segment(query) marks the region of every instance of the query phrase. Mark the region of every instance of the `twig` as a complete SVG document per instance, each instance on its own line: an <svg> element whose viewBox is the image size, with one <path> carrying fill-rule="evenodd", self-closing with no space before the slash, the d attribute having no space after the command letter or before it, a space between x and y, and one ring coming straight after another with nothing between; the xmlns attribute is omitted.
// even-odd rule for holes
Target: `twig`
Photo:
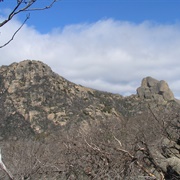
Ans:
<svg viewBox="0 0 180 180"><path fill-rule="evenodd" d="M130 152L126 150L121 148L118 148L116 149L127 154L132 160L133 161L134 161L136 165L137 165L146 173L150 176L156 179L155 175L151 173L134 157L136 156L133 156ZM119 139L117 139L114 135L115 140L118 142L121 147L122 145ZM142 150L144 150L143 148Z"/></svg>
<svg viewBox="0 0 180 180"><path fill-rule="evenodd" d="M55 4L53 3L55 3L59 0L53 0L51 4L45 7L41 8L35 8L23 10L24 11L39 11L49 9Z"/></svg>
<svg viewBox="0 0 180 180"><path fill-rule="evenodd" d="M8 18L4 20L4 21L0 23L0 27L4 26L7 23L16 15L22 12L31 11L36 11L45 10L50 8L59 0L52 0L52 2L47 6L40 8L34 8L30 9L30 7L37 1L35 0L31 0L27 2L29 3L25 3L26 5L22 8L20 10L20 7L23 2L23 0L19 0L17 4L10 14L9 14ZM12 38L7 42L3 45L0 46L0 48L2 48L9 44L14 38L15 36L20 30L24 25L29 18L31 16L28 14L26 18L22 24L15 32L12 36Z"/></svg>
<svg viewBox="0 0 180 180"><path fill-rule="evenodd" d="M118 142L121 147L122 145L122 144L120 140L118 139L113 135L114 139Z"/></svg>
<svg viewBox="0 0 180 180"><path fill-rule="evenodd" d="M140 162L136 159L135 158L132 154L127 151L126 150L117 148L117 150L118 150L127 154L128 154L128 155L132 160L135 159L134 163L140 167L143 171L149 175L149 176L154 178L157 179L155 175L149 172Z"/></svg>
<svg viewBox="0 0 180 180"><path fill-rule="evenodd" d="M21 29L29 18L30 18L30 13L26 18L22 24L14 33L9 41L8 41L4 44L0 46L0 48L2 48L9 44L12 40L13 42L13 40L16 35Z"/></svg>
<svg viewBox="0 0 180 180"><path fill-rule="evenodd" d="M84 139L87 145L94 150L101 151L95 144L94 145L93 143L94 147L89 144L86 139Z"/></svg>

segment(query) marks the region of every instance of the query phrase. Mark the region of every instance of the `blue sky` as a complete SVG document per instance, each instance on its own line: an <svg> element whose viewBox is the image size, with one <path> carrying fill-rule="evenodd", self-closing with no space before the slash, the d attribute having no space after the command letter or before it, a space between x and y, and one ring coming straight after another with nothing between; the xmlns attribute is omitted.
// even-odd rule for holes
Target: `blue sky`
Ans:
<svg viewBox="0 0 180 180"><path fill-rule="evenodd" d="M177 98L180 98L180 16L180 1L176 0L94 0L63 0L56 3L53 8L46 11L32 12L31 17L27 23L17 35L11 44L4 48L0 49L1 58L0 65L8 64L26 59L40 60L47 64L56 72L67 79L78 84L101 90L127 95L134 94L140 85L142 78L147 76L151 76L159 80L166 80ZM13 33L21 24L27 13L23 13L1 29L0 44L7 41ZM0 23L14 3L14 0L5 0L0 5ZM37 7L40 7L50 2L50 0L37 0Z"/></svg>
<svg viewBox="0 0 180 180"><path fill-rule="evenodd" d="M112 18L116 20L126 21L130 21L136 23L140 23L146 20L153 21L159 23L173 23L179 20L180 14L179 12L180 2L171 0L167 1L149 0L82 0L78 1L74 0L63 0L57 4L49 11L44 12L44 16L39 14L39 20L36 24L36 27L42 31L49 30L53 27L62 27L68 24L87 23L92 23L102 19ZM39 22L43 21L44 17L46 15L49 27L48 28L45 22L40 25ZM32 15L32 24L35 16ZM42 24L43 24L44 29L41 28Z"/></svg>
<svg viewBox="0 0 180 180"><path fill-rule="evenodd" d="M31 12L31 18L27 24L33 26L43 33L47 33L54 28L62 28L67 25L71 24L84 23L92 23L102 19L112 18L116 20L124 21L128 21L136 23L140 23L144 21L152 21L158 23L173 24L171 23L179 22L180 18L179 8L180 6L180 1L176 0L61 0L56 3L53 8L46 11L36 12ZM16 0L4 0L4 3L1 3L1 8L12 8L14 4L11 2ZM37 2L36 7L42 7L50 2L50 0L41 0ZM23 20L25 14L21 14L20 19Z"/></svg>

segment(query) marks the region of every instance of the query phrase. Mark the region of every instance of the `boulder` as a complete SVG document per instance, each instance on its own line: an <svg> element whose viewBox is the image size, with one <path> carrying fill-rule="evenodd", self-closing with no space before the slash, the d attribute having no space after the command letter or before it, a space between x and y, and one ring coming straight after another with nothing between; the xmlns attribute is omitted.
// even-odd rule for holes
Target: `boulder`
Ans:
<svg viewBox="0 0 180 180"><path fill-rule="evenodd" d="M161 102L161 104L163 100L165 101L169 101L174 100L174 96L167 83L163 80L159 81L151 77L147 77L143 79L141 85L137 90L137 94L140 98L145 99L154 99Z"/></svg>

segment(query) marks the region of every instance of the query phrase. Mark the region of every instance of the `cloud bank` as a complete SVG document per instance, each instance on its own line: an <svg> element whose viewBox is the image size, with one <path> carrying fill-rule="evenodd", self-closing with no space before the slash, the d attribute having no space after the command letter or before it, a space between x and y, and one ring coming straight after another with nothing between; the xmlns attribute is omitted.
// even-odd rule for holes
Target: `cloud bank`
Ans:
<svg viewBox="0 0 180 180"><path fill-rule="evenodd" d="M13 42L4 48L0 49L1 58L0 65L5 65L27 59L40 60L49 65L58 74L75 83L90 87L96 89L127 95L133 94L140 85L142 78L147 76L151 76L159 80L166 80L177 98L180 98L180 24L165 25L148 22L143 22L140 24L135 24L128 22L123 22L110 19L106 19L90 24L78 24L66 26L62 29L55 29L51 32L47 34L40 34L35 28L26 26L18 33ZM14 20L0 29L0 43L3 44L21 24L18 20Z"/></svg>

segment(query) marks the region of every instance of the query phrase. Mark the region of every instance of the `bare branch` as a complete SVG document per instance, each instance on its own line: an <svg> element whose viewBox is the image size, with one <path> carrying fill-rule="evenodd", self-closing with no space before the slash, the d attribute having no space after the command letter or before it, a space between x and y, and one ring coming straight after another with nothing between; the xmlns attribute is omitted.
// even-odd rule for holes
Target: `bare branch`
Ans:
<svg viewBox="0 0 180 180"><path fill-rule="evenodd" d="M93 146L89 144L86 139L84 139L86 144L88 145L89 147L92 148L93 150L101 151L99 147L96 146L94 143ZM94 147L93 147L94 146Z"/></svg>
<svg viewBox="0 0 180 180"><path fill-rule="evenodd" d="M133 161L134 161L136 165L137 165L146 173L151 177L155 178L156 180L156 176L148 171L135 157L135 156L130 153L130 152L126 150L121 148L117 148L117 150L122 152L128 155L132 160ZM121 147L122 145L119 139L117 139L114 135L114 139L118 142Z"/></svg>
<svg viewBox="0 0 180 180"><path fill-rule="evenodd" d="M4 26L7 23L16 15L22 12L31 11L37 11L49 9L54 5L54 3L58 1L59 0L52 0L50 4L47 6L40 8L34 8L30 9L30 7L38 0L30 0L27 2L26 2L23 0L18 0L18 3L17 4L9 15L7 19L6 19L2 22L0 23L0 27ZM20 30L29 18L29 16L30 18L29 13L26 18L20 27L16 30L12 36L12 38L7 42L3 45L0 46L0 48L2 48L9 44L14 38L15 36ZM23 8L20 8L20 7L23 3L25 4Z"/></svg>
<svg viewBox="0 0 180 180"><path fill-rule="evenodd" d="M12 19L15 14L17 14L16 11L20 6L22 2L22 0L20 1L19 2L9 15L8 18L1 23L0 22L0 27L4 26L4 25Z"/></svg>
<svg viewBox="0 0 180 180"><path fill-rule="evenodd" d="M53 0L51 4L45 7L41 8L35 8L23 10L26 11L39 11L49 9L55 4L53 3L55 3L59 0Z"/></svg>
<svg viewBox="0 0 180 180"><path fill-rule="evenodd" d="M154 177L152 178L157 179L155 175L149 172L140 162L136 159L135 158L131 153L123 149L117 148L117 150L118 150L125 153L126 154L134 161L136 165L137 165L146 173L151 177Z"/></svg>
<svg viewBox="0 0 180 180"><path fill-rule="evenodd" d="M122 145L122 144L120 140L118 139L113 135L114 139L118 142L121 147Z"/></svg>
<svg viewBox="0 0 180 180"><path fill-rule="evenodd" d="M19 32L26 22L30 17L30 14L29 14L24 21L20 27L15 31L10 40L3 45L0 46L0 48L2 48L9 44L14 38L17 33Z"/></svg>

